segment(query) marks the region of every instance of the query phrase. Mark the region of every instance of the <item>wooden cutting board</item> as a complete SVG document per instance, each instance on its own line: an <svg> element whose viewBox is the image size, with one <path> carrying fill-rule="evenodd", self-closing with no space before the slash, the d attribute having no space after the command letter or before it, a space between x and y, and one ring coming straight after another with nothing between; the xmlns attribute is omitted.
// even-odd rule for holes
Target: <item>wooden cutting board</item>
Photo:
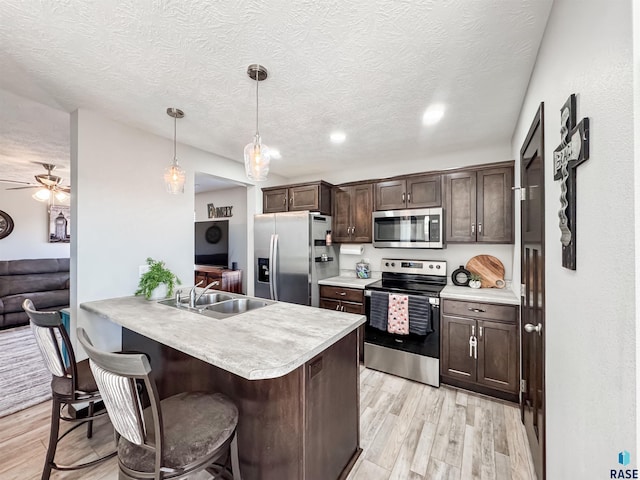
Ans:
<svg viewBox="0 0 640 480"><path fill-rule="evenodd" d="M505 271L504 266L499 259L490 255L478 255L469 260L465 268L470 272L481 276L481 288L503 288Z"/></svg>

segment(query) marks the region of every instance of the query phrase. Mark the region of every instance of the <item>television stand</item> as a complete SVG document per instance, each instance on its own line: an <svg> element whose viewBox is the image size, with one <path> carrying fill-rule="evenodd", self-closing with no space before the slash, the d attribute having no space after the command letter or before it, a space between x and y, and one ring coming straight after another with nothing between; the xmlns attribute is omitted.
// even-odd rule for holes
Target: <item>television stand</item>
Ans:
<svg viewBox="0 0 640 480"><path fill-rule="evenodd" d="M242 293L242 270L232 270L222 267L202 265L195 265L194 285L203 280L203 287L213 282L218 281L219 285L212 286L212 289L226 291L232 293Z"/></svg>

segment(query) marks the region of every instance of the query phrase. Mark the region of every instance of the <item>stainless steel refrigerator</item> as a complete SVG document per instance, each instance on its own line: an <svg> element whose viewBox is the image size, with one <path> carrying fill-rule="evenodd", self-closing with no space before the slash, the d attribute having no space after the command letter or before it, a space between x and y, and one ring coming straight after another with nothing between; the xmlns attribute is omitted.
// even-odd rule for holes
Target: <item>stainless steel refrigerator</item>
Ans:
<svg viewBox="0 0 640 480"><path fill-rule="evenodd" d="M326 246L326 232L331 229L331 217L304 211L268 214L259 214L254 216L255 282L255 296L259 297L304 305L319 306L319 291L318 280L339 275L339 262L338 251L336 245Z"/></svg>

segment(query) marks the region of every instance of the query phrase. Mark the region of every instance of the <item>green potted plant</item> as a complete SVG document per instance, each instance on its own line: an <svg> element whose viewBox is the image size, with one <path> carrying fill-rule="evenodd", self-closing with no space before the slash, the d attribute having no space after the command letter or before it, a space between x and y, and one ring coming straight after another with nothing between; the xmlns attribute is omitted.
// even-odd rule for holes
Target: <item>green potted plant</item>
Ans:
<svg viewBox="0 0 640 480"><path fill-rule="evenodd" d="M147 300L163 298L172 296L176 285L182 284L177 276L168 269L163 261L157 261L149 257L146 261L149 267L148 271L141 276L139 281L138 288L134 295L144 295Z"/></svg>

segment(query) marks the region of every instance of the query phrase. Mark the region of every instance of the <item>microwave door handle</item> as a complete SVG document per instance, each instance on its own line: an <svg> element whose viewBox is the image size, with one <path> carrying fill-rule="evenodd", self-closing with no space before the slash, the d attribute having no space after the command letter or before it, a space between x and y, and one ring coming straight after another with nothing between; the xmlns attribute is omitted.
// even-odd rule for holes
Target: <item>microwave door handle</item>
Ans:
<svg viewBox="0 0 640 480"><path fill-rule="evenodd" d="M430 224L431 220L429 215L425 215L424 228L424 241L426 242L430 242Z"/></svg>

